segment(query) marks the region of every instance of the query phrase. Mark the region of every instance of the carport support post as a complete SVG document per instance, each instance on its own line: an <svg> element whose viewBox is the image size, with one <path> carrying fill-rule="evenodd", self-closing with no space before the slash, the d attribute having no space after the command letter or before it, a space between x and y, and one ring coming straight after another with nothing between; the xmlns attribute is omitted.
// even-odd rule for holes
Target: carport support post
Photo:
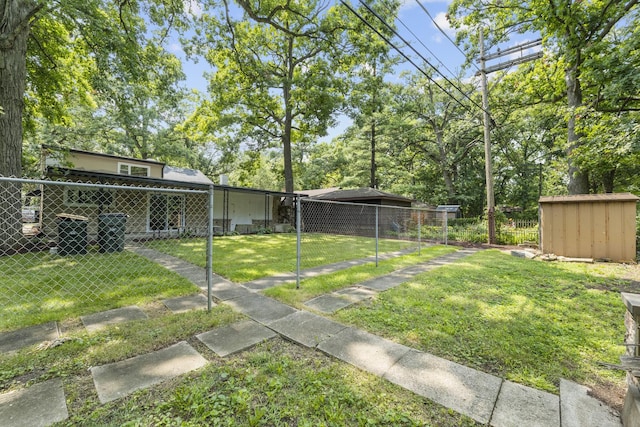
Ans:
<svg viewBox="0 0 640 427"><path fill-rule="evenodd" d="M379 210L378 206L376 206L375 213L375 236L376 256L376 267L378 267L378 262L379 242Z"/></svg>
<svg viewBox="0 0 640 427"><path fill-rule="evenodd" d="M207 247L207 258L206 277L208 293L207 298L207 307L208 311L211 311L212 290L213 268L213 227L214 205L214 186L210 184L209 190L208 211L209 209L208 220Z"/></svg>
<svg viewBox="0 0 640 427"><path fill-rule="evenodd" d="M296 230L297 236L296 243L297 241L296 256L296 289L299 289L300 285L300 276L301 254L301 198L299 194L296 198Z"/></svg>

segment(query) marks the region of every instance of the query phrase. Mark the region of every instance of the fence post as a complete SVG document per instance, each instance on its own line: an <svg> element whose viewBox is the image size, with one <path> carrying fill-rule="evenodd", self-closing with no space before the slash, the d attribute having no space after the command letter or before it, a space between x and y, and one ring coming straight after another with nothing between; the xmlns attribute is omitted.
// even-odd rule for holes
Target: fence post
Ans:
<svg viewBox="0 0 640 427"><path fill-rule="evenodd" d="M296 242L297 245L296 250L296 289L299 289L300 285L300 277L301 255L301 196L297 194L296 201L296 231L297 235Z"/></svg>
<svg viewBox="0 0 640 427"><path fill-rule="evenodd" d="M418 210L418 254L421 255L421 212L422 211Z"/></svg>
<svg viewBox="0 0 640 427"><path fill-rule="evenodd" d="M208 203L209 201L208 208L209 211L208 216L207 249L207 265L206 272L207 288L208 292L207 297L208 302L207 307L208 311L211 311L212 291L213 269L213 228L214 206L214 185L209 185Z"/></svg>
<svg viewBox="0 0 640 427"><path fill-rule="evenodd" d="M376 206L375 213L375 241L376 257L375 255L376 263L376 267L378 267L379 242L379 208L380 207Z"/></svg>
<svg viewBox="0 0 640 427"><path fill-rule="evenodd" d="M448 215L446 211L447 210L443 211L443 222L444 240L444 244L447 245L448 245Z"/></svg>

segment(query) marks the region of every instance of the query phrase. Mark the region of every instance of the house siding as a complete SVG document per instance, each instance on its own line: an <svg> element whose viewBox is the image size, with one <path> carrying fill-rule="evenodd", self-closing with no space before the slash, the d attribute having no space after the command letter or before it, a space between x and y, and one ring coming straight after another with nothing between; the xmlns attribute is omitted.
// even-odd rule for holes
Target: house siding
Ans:
<svg viewBox="0 0 640 427"><path fill-rule="evenodd" d="M85 153L71 151L66 154L62 162L54 158L48 157L46 161L46 166L69 166L73 169L96 172L116 174L119 174L118 163L125 163L138 166L149 167L150 178L163 178L163 163L123 158L116 158L97 154Z"/></svg>

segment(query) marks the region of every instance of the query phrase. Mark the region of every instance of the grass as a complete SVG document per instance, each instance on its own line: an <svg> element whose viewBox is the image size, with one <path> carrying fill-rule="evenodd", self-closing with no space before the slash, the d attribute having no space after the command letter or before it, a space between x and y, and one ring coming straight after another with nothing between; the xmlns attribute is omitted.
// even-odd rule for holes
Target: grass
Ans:
<svg viewBox="0 0 640 427"><path fill-rule="evenodd" d="M69 340L59 346L46 349L31 347L14 354L0 354L0 393L53 378L62 378L70 417L59 425L144 426L150 425L213 426L289 425L310 426L326 425L417 426L427 425L450 426L476 426L474 421L370 374L335 360L319 352L301 347L278 338L231 357L219 358L196 339L195 335L239 320L243 317L224 305L214 307L211 313L200 311L171 315L154 302L142 307L152 315L150 319L127 323L126 327L115 325L95 333L88 334L77 319L70 319L64 325L65 335ZM89 368L122 360L169 346L183 340L195 347L209 362L204 368L106 404L98 402Z"/></svg>
<svg viewBox="0 0 640 427"><path fill-rule="evenodd" d="M76 411L72 403L71 416L66 425L142 426L157 425L203 426L328 426L332 425L407 426L435 425L442 426L476 426L474 421L423 399L384 380L332 359L313 350L302 348L281 339L274 339L242 354L223 359L207 354L210 363L200 370L122 399L99 407L93 401Z"/></svg>
<svg viewBox="0 0 640 427"><path fill-rule="evenodd" d="M70 417L66 425L402 425L473 426L475 422L383 380L314 351L277 339L229 358L219 358L197 340L195 335L244 318L224 305L214 307L211 313L204 311L170 315L157 299L191 291L195 288L172 273L128 252L113 254L92 253L87 256L53 257L47 254L29 254L0 258L0 287L15 293L35 282L30 292L46 294L60 292L55 301L69 302L45 315L34 306L25 308L21 322L40 323L44 317L63 319L60 326L67 341L58 347L44 348L33 346L12 354L0 354L0 393L56 377L63 379ZM490 249L417 276L397 288L379 294L375 299L337 312L333 318L415 348L527 385L556 393L560 377L590 386L598 397L613 405L620 404L624 375L599 367L598 361L616 363L624 350L624 309L618 291L638 292L639 267L610 264L553 264L516 258ZM210 362L202 369L104 405L98 403L89 368L158 350L186 339ZM298 308L305 300L457 250L451 247L436 246L381 262L376 269L371 263L302 281L299 291L290 283L264 292ZM88 334L77 317L88 310L97 311L101 301L84 302L84 290L78 290L78 303L63 295L88 279L117 279L112 286L100 286L109 307L137 303L151 318ZM237 250L244 241L260 242L275 251L291 243L280 235L263 236L239 236L228 239L227 251ZM12 316L1 316L2 326L12 325ZM51 286L61 280L60 290ZM344 252L326 258L346 256Z"/></svg>
<svg viewBox="0 0 640 427"><path fill-rule="evenodd" d="M456 263L420 275L404 285L379 294L374 300L337 312L334 317L338 321L350 324L407 345L505 378L518 383L557 393L560 377L593 387L597 394L620 393L624 374L601 368L597 362L617 363L625 348L619 345L624 339L624 306L620 300L619 290L635 286L622 278L625 267L572 264L552 264L516 258L495 250L479 252Z"/></svg>
<svg viewBox="0 0 640 427"><path fill-rule="evenodd" d="M439 245L422 248L420 255L416 252L380 262L377 268L373 262L333 273L302 280L298 290L294 282L267 289L263 293L267 296L277 299L282 302L300 309L308 309L302 305L314 297L332 292L382 275L389 274L399 269L427 261L456 251L456 247Z"/></svg>
<svg viewBox="0 0 640 427"><path fill-rule="evenodd" d="M83 255L59 256L46 253L31 253L0 257L0 306L3 314L0 318L0 331L74 317L117 307L145 303L157 299L189 294L199 290L196 286L175 273L171 272L144 258L129 252L100 254L96 251Z"/></svg>
<svg viewBox="0 0 640 427"><path fill-rule="evenodd" d="M242 283L264 277L295 271L296 265L296 234L266 234L264 235L249 235L216 237L213 242L213 266L214 272L238 283ZM306 268L375 255L375 239L362 237L313 234L304 234L302 241L302 268ZM206 267L206 240L198 238L170 242L162 240L146 243L149 247L180 258L202 267ZM395 251L417 246L416 242L412 242L384 239L379 242L379 253Z"/></svg>

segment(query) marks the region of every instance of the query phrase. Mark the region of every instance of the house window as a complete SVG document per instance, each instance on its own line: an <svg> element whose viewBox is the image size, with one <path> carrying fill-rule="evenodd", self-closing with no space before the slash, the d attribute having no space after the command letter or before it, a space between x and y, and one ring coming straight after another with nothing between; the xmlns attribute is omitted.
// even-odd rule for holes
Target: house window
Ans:
<svg viewBox="0 0 640 427"><path fill-rule="evenodd" d="M149 194L148 227L150 231L161 231L178 230L184 228L185 224L185 196L172 194Z"/></svg>
<svg viewBox="0 0 640 427"><path fill-rule="evenodd" d="M78 187L72 187L70 188L65 188L64 195L64 205L71 207L90 207L111 206L113 199L113 195L111 191L103 189L97 189Z"/></svg>
<svg viewBox="0 0 640 427"><path fill-rule="evenodd" d="M150 166L145 166L126 163L118 162L118 172L119 174L135 176L144 177L150 176Z"/></svg>

